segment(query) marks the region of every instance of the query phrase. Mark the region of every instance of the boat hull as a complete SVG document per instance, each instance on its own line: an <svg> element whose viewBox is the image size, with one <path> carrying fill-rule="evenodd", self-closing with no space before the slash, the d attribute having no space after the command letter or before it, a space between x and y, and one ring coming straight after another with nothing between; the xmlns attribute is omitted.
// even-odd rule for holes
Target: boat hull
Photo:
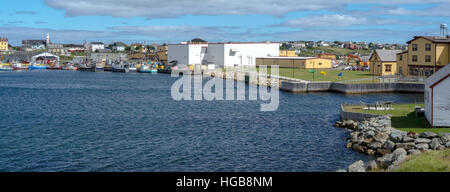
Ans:
<svg viewBox="0 0 450 192"><path fill-rule="evenodd" d="M13 71L13 69L12 68L8 68L4 69L6 68L1 68L0 71Z"/></svg>
<svg viewBox="0 0 450 192"><path fill-rule="evenodd" d="M29 70L44 70L48 67L44 66L31 66L30 65Z"/></svg>
<svg viewBox="0 0 450 192"><path fill-rule="evenodd" d="M86 67L82 67L78 68L79 71L86 72L95 72L95 67L88 67L90 68Z"/></svg>
<svg viewBox="0 0 450 192"><path fill-rule="evenodd" d="M29 67L13 67L13 70L29 70Z"/></svg>
<svg viewBox="0 0 450 192"><path fill-rule="evenodd" d="M112 68L112 72L127 73L129 72L129 69L123 68Z"/></svg>

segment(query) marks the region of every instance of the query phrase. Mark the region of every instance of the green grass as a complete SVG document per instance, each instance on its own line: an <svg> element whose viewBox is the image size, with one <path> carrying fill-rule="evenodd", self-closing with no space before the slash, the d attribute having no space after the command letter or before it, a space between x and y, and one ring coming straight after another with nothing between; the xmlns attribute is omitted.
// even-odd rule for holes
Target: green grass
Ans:
<svg viewBox="0 0 450 192"><path fill-rule="evenodd" d="M281 76L299 79L310 81L329 81L336 82L348 80L359 79L363 79L372 77L373 76L369 73L371 72L363 71L353 71L345 70L323 69L315 69L316 72L314 74L309 72L309 69L303 69L283 68L279 68L279 75ZM326 75L322 75L321 73L322 71L326 71ZM342 78L337 75L342 72L343 74ZM268 68L268 73L270 73L270 68Z"/></svg>
<svg viewBox="0 0 450 192"><path fill-rule="evenodd" d="M314 48L307 48L299 54L299 56L314 57L318 55L319 54L314 52L315 50L319 50L325 53L329 53L339 55L345 55L352 54L356 52L357 52L363 55L368 55L370 54L370 50L355 50L337 47L318 47Z"/></svg>
<svg viewBox="0 0 450 192"><path fill-rule="evenodd" d="M445 150L435 151L430 151L425 153L414 155L410 157L404 162L400 164L399 168L396 169L395 172L450 172L450 149Z"/></svg>
<svg viewBox="0 0 450 192"><path fill-rule="evenodd" d="M392 127L408 132L411 131L418 133L427 132L433 132L437 133L450 132L450 128L429 128L425 117L416 117L414 113L414 107L419 106L423 107L423 104L397 104L393 106L394 110L386 110L382 111L370 110L365 110L360 107L362 106L346 106L345 111L355 112L373 114L385 115L390 114L392 115L391 122L392 120Z"/></svg>

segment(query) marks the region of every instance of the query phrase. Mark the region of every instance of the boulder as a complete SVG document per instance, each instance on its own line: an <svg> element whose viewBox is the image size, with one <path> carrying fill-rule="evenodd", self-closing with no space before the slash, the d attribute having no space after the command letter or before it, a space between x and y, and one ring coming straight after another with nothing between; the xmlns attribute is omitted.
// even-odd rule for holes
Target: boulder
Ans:
<svg viewBox="0 0 450 192"><path fill-rule="evenodd" d="M380 142L384 143L389 137L389 135L385 133L381 132L382 133L379 133L374 136L374 140Z"/></svg>
<svg viewBox="0 0 450 192"><path fill-rule="evenodd" d="M421 152L421 151L417 149L410 149L412 150L408 150L408 155L413 155L422 153Z"/></svg>
<svg viewBox="0 0 450 192"><path fill-rule="evenodd" d="M407 133L407 136L415 139L416 137L417 139L418 135L416 132L413 132L411 131Z"/></svg>
<svg viewBox="0 0 450 192"><path fill-rule="evenodd" d="M389 138L390 140L396 143L401 142L403 137L400 133L396 132L395 133L391 133L390 137Z"/></svg>
<svg viewBox="0 0 450 192"><path fill-rule="evenodd" d="M445 143L449 142L450 140L450 133L442 133L441 137L440 137L442 142Z"/></svg>
<svg viewBox="0 0 450 192"><path fill-rule="evenodd" d="M400 162L406 159L407 155L407 151L405 149L401 148L398 148L394 150L392 154L393 156L393 161L396 162Z"/></svg>
<svg viewBox="0 0 450 192"><path fill-rule="evenodd" d="M429 149L429 145L426 143L420 143L416 145L416 149L422 150L423 151Z"/></svg>
<svg viewBox="0 0 450 192"><path fill-rule="evenodd" d="M367 146L373 149L377 149L382 148L382 143L378 142L373 142L371 143Z"/></svg>
<svg viewBox="0 0 450 192"><path fill-rule="evenodd" d="M418 135L420 136L418 137L431 139L434 138L439 136L435 133L431 132L424 132Z"/></svg>
<svg viewBox="0 0 450 192"><path fill-rule="evenodd" d="M446 143L445 146L446 148L450 148L450 141Z"/></svg>
<svg viewBox="0 0 450 192"><path fill-rule="evenodd" d="M426 143L427 144L431 142L431 140L430 139L422 138L417 138L415 141L416 145L418 143Z"/></svg>
<svg viewBox="0 0 450 192"><path fill-rule="evenodd" d="M407 136L403 136L402 142L404 143L413 142L415 141L415 139L411 137Z"/></svg>
<svg viewBox="0 0 450 192"><path fill-rule="evenodd" d="M393 150L395 147L395 143L391 141L386 141L383 146L384 149Z"/></svg>
<svg viewBox="0 0 450 192"><path fill-rule="evenodd" d="M375 160L372 160L366 163L365 164L365 169L366 171L370 171L373 170L378 169L378 165Z"/></svg>
<svg viewBox="0 0 450 192"><path fill-rule="evenodd" d="M374 155L376 151L372 149L368 149L364 152L368 155Z"/></svg>
<svg viewBox="0 0 450 192"><path fill-rule="evenodd" d="M366 138L368 139L364 139L362 143L364 145L369 145L373 142L373 138Z"/></svg>
<svg viewBox="0 0 450 192"><path fill-rule="evenodd" d="M365 150L364 146L361 145L357 143L355 143L352 145L352 149L358 152L363 153L365 152Z"/></svg>
<svg viewBox="0 0 450 192"><path fill-rule="evenodd" d="M393 161L393 154L386 154L381 157L377 158L376 162L377 162L378 165L382 168L387 168Z"/></svg>
<svg viewBox="0 0 450 192"><path fill-rule="evenodd" d="M392 151L388 149L378 149L377 148L376 153L381 156L391 153Z"/></svg>
<svg viewBox="0 0 450 192"><path fill-rule="evenodd" d="M352 147L352 143L350 142L349 141L346 145L346 147L347 149Z"/></svg>
<svg viewBox="0 0 450 192"><path fill-rule="evenodd" d="M430 144L430 148L434 150L436 150L441 146L440 141L440 139L438 138L433 138Z"/></svg>
<svg viewBox="0 0 450 192"><path fill-rule="evenodd" d="M371 130L369 131L367 131L367 135L370 139L370 137L374 137L375 136L375 132Z"/></svg>
<svg viewBox="0 0 450 192"><path fill-rule="evenodd" d="M365 169L364 162L360 160L350 165L347 170L349 172L365 172Z"/></svg>
<svg viewBox="0 0 450 192"><path fill-rule="evenodd" d="M409 143L396 143L396 148L399 149L397 148L402 148L406 150L414 149L415 145L415 143L411 142L407 142Z"/></svg>

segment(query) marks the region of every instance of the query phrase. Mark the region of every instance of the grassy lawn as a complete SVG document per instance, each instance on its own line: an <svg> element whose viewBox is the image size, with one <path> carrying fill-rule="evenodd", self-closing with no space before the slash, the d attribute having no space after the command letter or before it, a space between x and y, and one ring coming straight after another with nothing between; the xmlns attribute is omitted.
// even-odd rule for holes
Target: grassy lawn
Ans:
<svg viewBox="0 0 450 192"><path fill-rule="evenodd" d="M450 149L446 149L448 150L432 151L428 152L411 156L405 162L401 163L398 169L394 170L396 172L450 172Z"/></svg>
<svg viewBox="0 0 450 192"><path fill-rule="evenodd" d="M314 57L318 55L318 54L313 51L318 50L319 50L324 52L338 55L345 55L352 54L356 52L357 52L363 55L368 55L370 54L370 50L354 50L345 48L335 47L318 47L314 48L308 48L300 53L299 56L305 56L309 57L313 56Z"/></svg>
<svg viewBox="0 0 450 192"><path fill-rule="evenodd" d="M323 69L315 69L316 73L310 73L308 69L303 69L283 68L279 68L279 75L281 76L300 79L310 81L330 81L335 82L348 80L359 79L371 78L373 76L367 71L351 71L345 70ZM326 75L322 75L321 73L322 71L326 72ZM339 77L338 74L342 72L343 76ZM268 68L268 73L270 73L270 68Z"/></svg>
<svg viewBox="0 0 450 192"><path fill-rule="evenodd" d="M424 117L416 117L414 113L414 107L419 106L423 107L423 104L398 104L393 106L394 110L377 111L375 110L364 110L359 106L355 106L351 107L347 106L345 109L346 111L363 113L384 115L391 114L392 116L391 120L392 122L392 126L400 130L407 131L412 131L417 133L428 132L442 133L443 132L450 132L450 128L428 128L427 121Z"/></svg>

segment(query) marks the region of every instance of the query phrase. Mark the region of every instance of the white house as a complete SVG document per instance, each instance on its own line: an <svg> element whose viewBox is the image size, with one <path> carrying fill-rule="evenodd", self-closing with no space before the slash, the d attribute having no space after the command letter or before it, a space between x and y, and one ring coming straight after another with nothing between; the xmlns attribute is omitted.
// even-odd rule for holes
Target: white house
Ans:
<svg viewBox="0 0 450 192"><path fill-rule="evenodd" d="M425 80L425 115L427 119L431 126L436 127L450 127L450 63L443 68L436 72L431 76Z"/></svg>
<svg viewBox="0 0 450 192"><path fill-rule="evenodd" d="M266 42L256 42L254 43L247 42L243 43L199 43L193 44L189 43L173 44L169 45L168 50L168 62L170 63L175 61L179 64L204 64L202 65L213 64L219 67L246 66L256 66L256 57L263 57L272 56L276 57L279 56L279 49L280 43Z"/></svg>
<svg viewBox="0 0 450 192"><path fill-rule="evenodd" d="M106 48L105 47L104 43L100 42L93 42L89 43L89 51L90 49L93 53L94 52L98 50L102 50Z"/></svg>

